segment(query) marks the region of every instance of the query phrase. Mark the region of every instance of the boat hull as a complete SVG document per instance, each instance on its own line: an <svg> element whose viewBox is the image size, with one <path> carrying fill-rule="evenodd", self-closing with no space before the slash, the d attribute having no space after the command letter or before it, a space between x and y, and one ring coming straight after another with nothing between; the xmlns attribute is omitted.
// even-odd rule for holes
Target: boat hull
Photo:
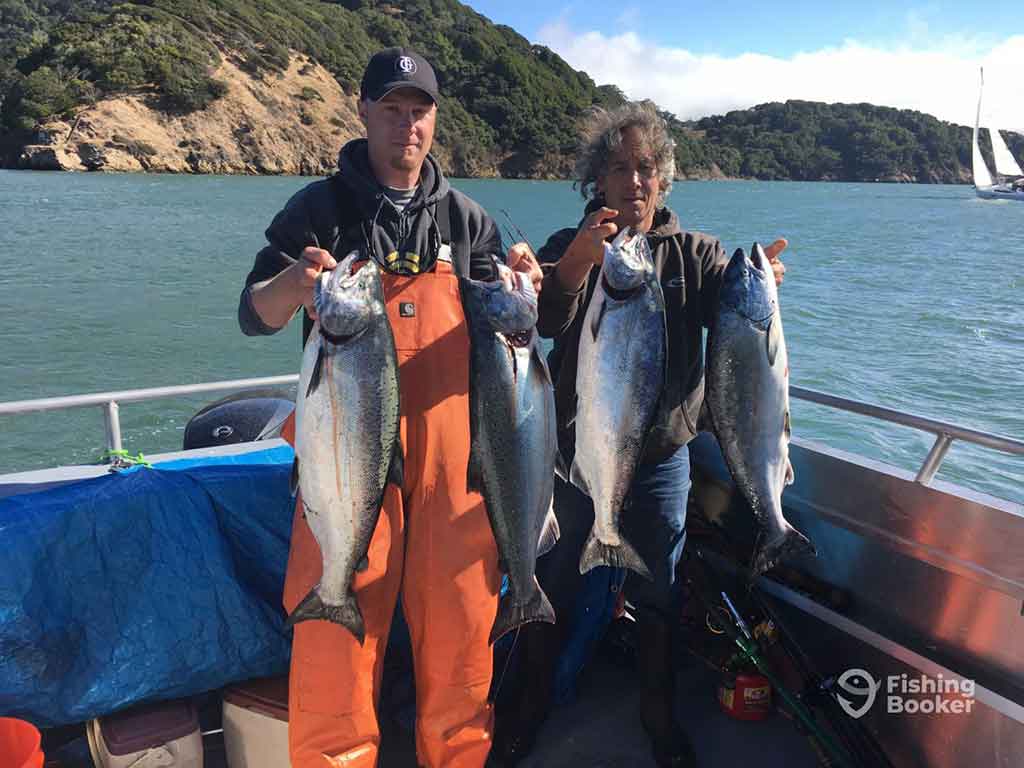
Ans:
<svg viewBox="0 0 1024 768"><path fill-rule="evenodd" d="M976 193L979 198L988 199L1009 200L1024 201L1024 190L1011 190L1007 188L991 187L976 187Z"/></svg>
<svg viewBox="0 0 1024 768"><path fill-rule="evenodd" d="M935 768L1016 765L1024 749L1024 633L1020 632L1024 581L1024 507L939 481L925 487L910 473L885 464L795 439L790 450L796 481L782 496L786 517L818 545L819 557L794 559L789 565L805 576L791 585L764 578L760 582L823 676L838 676L855 667L869 672L884 686L862 722L874 733L895 765L920 765ZM733 541L743 538L743 513L715 441L703 434L690 444L694 500L701 513L723 527ZM906 679L967 679L977 684L971 711L954 714L900 714L887 711L889 680L901 681ZM791 587L797 583L819 585L827 599L813 598ZM742 573L743 563L734 563L736 573Z"/></svg>

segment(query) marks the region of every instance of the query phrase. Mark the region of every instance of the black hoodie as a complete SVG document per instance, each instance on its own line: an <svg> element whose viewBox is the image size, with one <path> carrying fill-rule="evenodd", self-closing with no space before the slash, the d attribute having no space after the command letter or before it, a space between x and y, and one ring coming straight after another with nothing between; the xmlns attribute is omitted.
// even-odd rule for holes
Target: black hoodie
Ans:
<svg viewBox="0 0 1024 768"><path fill-rule="evenodd" d="M647 235L665 298L668 339L667 382L645 450L644 461L654 463L668 457L695 436L704 390L702 332L712 321L717 304L722 274L727 263L725 251L717 239L703 233L682 231L675 212L663 207L656 211L652 228ZM577 234L578 228L565 228L553 234L537 255L546 273L539 299L538 333L542 336L555 339L551 360L552 373L556 378L556 410L558 417L560 451L568 463L574 454L574 435L571 423L575 415L576 372L580 333L600 270L592 268L582 288L576 292L565 291L553 268ZM604 205L599 199L588 204L583 218Z"/></svg>
<svg viewBox="0 0 1024 768"><path fill-rule="evenodd" d="M475 279L494 279L493 256L504 259L500 235L494 221L479 205L462 193L451 188L435 159L429 154L423 165L417 192L404 211L399 211L390 201L370 169L366 139L357 139L346 144L339 155L339 170L334 176L309 184L294 195L275 217L266 231L267 244L257 255L240 297L238 314L240 327L246 335L272 334L278 330L263 323L252 307L251 286L274 276L295 262L306 246L317 246L330 250L338 262L354 249L368 252L384 268L386 256L396 250L417 253L420 257L420 272L428 271L437 259L438 225L438 204L449 195L452 259L455 273ZM312 325L308 316L304 316L304 341Z"/></svg>

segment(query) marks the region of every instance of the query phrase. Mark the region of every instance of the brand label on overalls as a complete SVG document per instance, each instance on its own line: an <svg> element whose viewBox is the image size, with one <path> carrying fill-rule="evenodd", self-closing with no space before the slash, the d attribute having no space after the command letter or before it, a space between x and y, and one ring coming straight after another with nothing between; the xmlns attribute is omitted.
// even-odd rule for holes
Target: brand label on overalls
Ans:
<svg viewBox="0 0 1024 768"><path fill-rule="evenodd" d="M416 316L415 304L412 302L399 302L399 313L400 317L407 317L411 318Z"/></svg>

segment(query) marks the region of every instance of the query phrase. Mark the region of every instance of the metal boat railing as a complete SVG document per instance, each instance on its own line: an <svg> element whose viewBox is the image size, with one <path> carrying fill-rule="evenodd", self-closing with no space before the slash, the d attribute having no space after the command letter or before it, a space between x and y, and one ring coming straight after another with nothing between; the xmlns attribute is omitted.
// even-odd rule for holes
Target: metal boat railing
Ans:
<svg viewBox="0 0 1024 768"><path fill-rule="evenodd" d="M298 382L298 374L280 376L222 381L198 384L127 390L6 402L0 402L0 415L8 415L61 410L81 407L98 406L104 411L107 445L108 451L122 451L119 409L119 403L147 401L210 393L261 387L292 385Z"/></svg>
<svg viewBox="0 0 1024 768"><path fill-rule="evenodd" d="M147 401L259 387L295 385L299 376L292 375L223 381L198 384L127 390L6 402L0 402L0 416L85 407L101 407L104 413L108 451L122 451L119 411L119 403ZM1011 454L1024 455L1024 441L959 426L954 424L795 386L790 386L790 395L795 398L897 424L933 434L937 438L916 475L917 482L927 486L934 477L955 439Z"/></svg>
<svg viewBox="0 0 1024 768"><path fill-rule="evenodd" d="M917 429L935 435L936 439L916 476L916 481L927 486L935 475L955 439L1015 455L1024 455L1024 442L1011 438L968 428L941 421L871 404L839 397L795 386L790 386L790 395L795 398Z"/></svg>

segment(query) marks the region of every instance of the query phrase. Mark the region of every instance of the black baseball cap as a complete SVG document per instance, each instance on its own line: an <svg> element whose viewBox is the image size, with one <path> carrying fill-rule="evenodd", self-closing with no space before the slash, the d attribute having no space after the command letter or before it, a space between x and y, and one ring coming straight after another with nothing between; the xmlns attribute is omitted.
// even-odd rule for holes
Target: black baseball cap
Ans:
<svg viewBox="0 0 1024 768"><path fill-rule="evenodd" d="M360 98L377 101L393 90L403 87L417 88L431 97L435 104L439 102L438 85L433 68L422 56L408 48L400 47L392 47L380 51L371 58L364 73L361 83Z"/></svg>

